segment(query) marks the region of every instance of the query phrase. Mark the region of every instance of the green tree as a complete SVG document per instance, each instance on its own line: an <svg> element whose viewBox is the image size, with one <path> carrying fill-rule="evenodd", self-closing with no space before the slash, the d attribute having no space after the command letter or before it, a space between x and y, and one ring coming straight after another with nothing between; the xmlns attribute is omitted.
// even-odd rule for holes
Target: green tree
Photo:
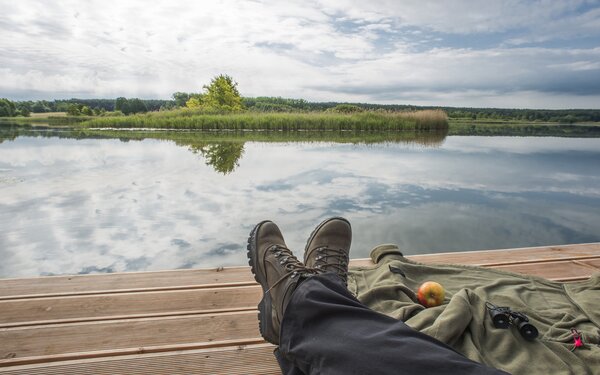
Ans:
<svg viewBox="0 0 600 375"><path fill-rule="evenodd" d="M346 114L352 113L363 112L362 108L358 106L349 104L339 104L332 108L328 109L328 111L340 113L348 113Z"/></svg>
<svg viewBox="0 0 600 375"><path fill-rule="evenodd" d="M575 117L575 116L568 114L570 115L563 116L560 120L561 123L567 123L572 124L578 121L577 120Z"/></svg>
<svg viewBox="0 0 600 375"><path fill-rule="evenodd" d="M67 114L73 116L79 116L81 113L78 105L76 104L70 104L67 110Z"/></svg>
<svg viewBox="0 0 600 375"><path fill-rule="evenodd" d="M93 109L93 114L96 116L103 116L107 113L106 109L102 108L99 108L97 107Z"/></svg>
<svg viewBox="0 0 600 375"><path fill-rule="evenodd" d="M83 106L80 111L82 115L89 116L93 116L94 112L93 114L92 108L91 110L88 106Z"/></svg>
<svg viewBox="0 0 600 375"><path fill-rule="evenodd" d="M31 111L35 113L39 113L50 112L51 110L47 105L45 101L36 101L31 108Z"/></svg>
<svg viewBox="0 0 600 375"><path fill-rule="evenodd" d="M19 115L25 117L30 117L30 112L28 108L24 107L17 110L17 115Z"/></svg>
<svg viewBox="0 0 600 375"><path fill-rule="evenodd" d="M118 97L115 102L115 111L120 111L126 115L137 113L144 113L148 111L148 109L144 101L138 98L134 98L128 99L124 97Z"/></svg>
<svg viewBox="0 0 600 375"><path fill-rule="evenodd" d="M179 107L183 107L186 106L187 101L191 98L191 94L183 92L176 92L172 94L172 97L175 102L175 106Z"/></svg>
<svg viewBox="0 0 600 375"><path fill-rule="evenodd" d="M0 100L0 117L12 117L16 115L16 107L15 103L7 99L3 98L1 99Z"/></svg>
<svg viewBox="0 0 600 375"><path fill-rule="evenodd" d="M115 102L115 111L120 111L127 116L130 112L130 108L128 99L124 97L118 97Z"/></svg>
<svg viewBox="0 0 600 375"><path fill-rule="evenodd" d="M65 102L60 102L56 104L56 108L57 112L67 112L70 105L69 103Z"/></svg>
<svg viewBox="0 0 600 375"><path fill-rule="evenodd" d="M186 106L189 108L198 108L203 107L203 95L201 94L195 94L190 96L190 97L186 102Z"/></svg>
<svg viewBox="0 0 600 375"><path fill-rule="evenodd" d="M129 109L130 113L146 113L148 110L146 105L141 99L137 98L132 98L134 99L129 99Z"/></svg>
<svg viewBox="0 0 600 375"><path fill-rule="evenodd" d="M204 109L211 110L239 111L244 108L242 101L242 98L237 88L237 84L229 75L220 75L213 78L209 85L203 86L205 93L201 95L193 95L186 103L187 107L194 108L199 107Z"/></svg>
<svg viewBox="0 0 600 375"><path fill-rule="evenodd" d="M18 114L19 114L24 117L29 117L31 112L31 107L30 102L17 102L16 105L17 110Z"/></svg>

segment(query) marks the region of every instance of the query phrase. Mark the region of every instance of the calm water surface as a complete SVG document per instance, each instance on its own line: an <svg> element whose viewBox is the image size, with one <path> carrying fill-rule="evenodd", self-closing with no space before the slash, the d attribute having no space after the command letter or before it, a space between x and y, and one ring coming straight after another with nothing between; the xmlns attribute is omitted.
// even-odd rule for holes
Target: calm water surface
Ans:
<svg viewBox="0 0 600 375"><path fill-rule="evenodd" d="M233 145L212 145L195 152L174 142L152 139L125 142L118 139L75 139L52 137L17 136L0 144L0 277L169 269L246 264L245 248L247 235L255 223L268 218L280 224L289 246L301 255L305 241L315 225L328 216L339 215L349 218L354 230L352 257L364 257L379 243L396 243L408 254L600 241L600 139L533 137L471 137L451 136L433 144L405 143L348 144L323 142L301 143L246 142Z"/></svg>

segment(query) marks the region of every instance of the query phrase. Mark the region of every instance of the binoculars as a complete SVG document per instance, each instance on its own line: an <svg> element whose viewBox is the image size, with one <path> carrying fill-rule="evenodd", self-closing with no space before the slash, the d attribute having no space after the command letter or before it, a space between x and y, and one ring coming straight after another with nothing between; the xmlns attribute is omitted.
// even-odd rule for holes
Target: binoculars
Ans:
<svg viewBox="0 0 600 375"><path fill-rule="evenodd" d="M486 307L491 318L495 328L507 329L512 324L516 326L523 338L529 341L533 341L537 337L539 333L536 327L530 323L528 318L524 313L513 311L508 307L499 307L489 302L486 302Z"/></svg>

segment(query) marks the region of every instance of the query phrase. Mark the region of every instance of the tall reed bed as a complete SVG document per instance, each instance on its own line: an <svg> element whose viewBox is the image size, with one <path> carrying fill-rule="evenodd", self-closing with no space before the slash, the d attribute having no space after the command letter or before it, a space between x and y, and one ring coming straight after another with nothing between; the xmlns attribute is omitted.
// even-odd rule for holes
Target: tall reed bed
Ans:
<svg viewBox="0 0 600 375"><path fill-rule="evenodd" d="M324 131L328 130L343 131L348 130L361 131L437 130L449 128L446 114L440 110L429 110L410 112L382 112L370 111L359 113L348 114L317 112L305 113L261 113L249 112L218 114L204 114L186 110L175 111L161 112L127 116L98 118L87 121L81 124L86 127L103 128L151 128L174 129L219 130L267 130L294 131L303 130Z"/></svg>
<svg viewBox="0 0 600 375"><path fill-rule="evenodd" d="M421 127L433 129L443 129L448 128L448 117L445 111L438 109L433 110L425 110L406 112L400 112L400 115L406 118L416 121L417 127Z"/></svg>

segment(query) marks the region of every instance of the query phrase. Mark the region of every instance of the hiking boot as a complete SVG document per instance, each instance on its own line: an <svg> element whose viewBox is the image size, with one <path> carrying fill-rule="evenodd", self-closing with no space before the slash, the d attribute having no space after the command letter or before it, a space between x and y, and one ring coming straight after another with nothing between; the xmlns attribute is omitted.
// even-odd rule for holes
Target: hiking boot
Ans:
<svg viewBox="0 0 600 375"><path fill-rule="evenodd" d="M262 287L264 295L258 306L259 329L262 336L268 341L276 345L279 343L279 337L280 327L284 312L299 281L303 278L316 273L315 271L307 269L293 254L287 247L280 231L276 224L270 221L263 221L256 225L249 235L247 248L248 252L249 264L256 280Z"/></svg>
<svg viewBox="0 0 600 375"><path fill-rule="evenodd" d="M309 238L305 247L304 262L307 267L314 269L320 273L331 272L337 274L347 284L349 256L352 235L350 223L346 219L339 217L334 217L324 221L316 227Z"/></svg>

